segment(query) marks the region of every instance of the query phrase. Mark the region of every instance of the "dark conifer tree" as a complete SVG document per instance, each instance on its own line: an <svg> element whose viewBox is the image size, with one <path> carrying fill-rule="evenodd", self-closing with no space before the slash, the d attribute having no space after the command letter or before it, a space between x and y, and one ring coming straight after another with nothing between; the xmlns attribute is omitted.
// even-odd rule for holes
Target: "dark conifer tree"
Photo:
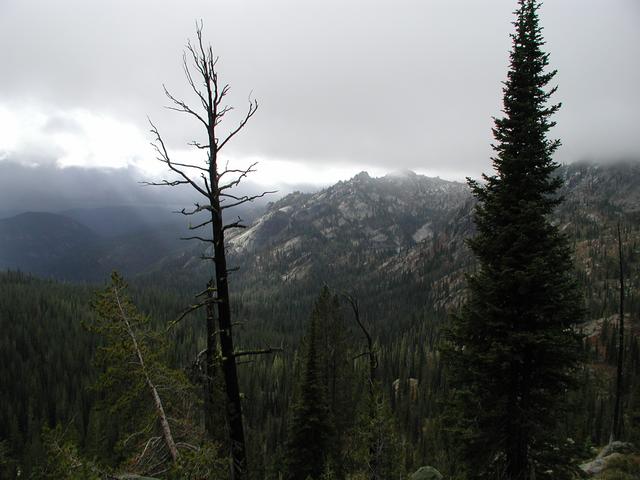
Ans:
<svg viewBox="0 0 640 480"><path fill-rule="evenodd" d="M624 390L623 385L624 356L625 350L624 333L625 329L624 324L624 302L625 296L622 241L621 226L618 220L617 229L618 250L619 272L619 311L617 357L616 384L614 413L610 441L611 442L620 438L622 427L622 417L621 413L622 407L622 399Z"/></svg>
<svg viewBox="0 0 640 480"><path fill-rule="evenodd" d="M322 373L326 388L328 404L334 430L334 435L331 441L331 447L328 452L330 466L335 477L339 479L344 478L346 463L346 451L345 444L348 432L354 427L357 402L353 400L356 393L354 388L356 381L351 360L355 354L350 347L353 341L343 315L338 296L331 293L329 287L323 286L314 306L313 314L316 319L318 330L319 355Z"/></svg>
<svg viewBox="0 0 640 480"><path fill-rule="evenodd" d="M464 455L471 478L501 478L513 480L562 478L567 462L563 459L559 441L554 438L554 425L562 411L562 398L572 383L580 358L580 340L572 327L580 317L580 303L572 272L572 253L566 239L548 217L561 200L557 194L562 180L553 174L558 166L551 157L561 142L547 139L547 134L555 124L550 118L560 106L547 104L556 88L546 88L557 72L547 71L548 55L541 50L544 44L538 16L538 0L519 0L508 77L504 89L504 117L495 120L494 176L484 176L484 184L468 180L478 203L475 212L477 235L468 242L478 262L476 271L468 277L468 298L460 314L454 320L446 355L451 370L459 432L463 433Z"/></svg>
<svg viewBox="0 0 640 480"><path fill-rule="evenodd" d="M318 303L316 303L311 319L308 335L306 339L306 349L297 400L294 406L292 421L290 427L287 461L288 467L288 478L294 480L319 479L325 469L325 465L329 457L330 445L333 435L333 424L331 418L323 369L321 347L319 339L319 321Z"/></svg>
<svg viewBox="0 0 640 480"><path fill-rule="evenodd" d="M353 457L356 468L362 476L354 477L370 480L379 480L403 478L405 459L400 436L398 432L396 422L388 401L381 390L380 385L376 382L373 388L373 394L362 397L358 415L358 424L351 447Z"/></svg>

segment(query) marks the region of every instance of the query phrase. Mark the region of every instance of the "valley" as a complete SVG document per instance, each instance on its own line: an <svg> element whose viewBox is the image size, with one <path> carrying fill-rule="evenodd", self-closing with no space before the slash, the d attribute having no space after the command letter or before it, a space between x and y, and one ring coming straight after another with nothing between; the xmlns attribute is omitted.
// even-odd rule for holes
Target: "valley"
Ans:
<svg viewBox="0 0 640 480"><path fill-rule="evenodd" d="M241 381L252 452L252 469L267 479L277 465L282 446L279 439L286 436L294 378L299 374L299 347L314 300L324 285L339 296L348 294L359 300L360 310L376 341L382 384L404 438L403 457L409 470L425 464L451 469L443 431L443 397L448 389L438 349L444 329L465 296L464 275L475 267L464 240L474 233L472 211L474 203L465 185L406 172L375 179L364 173L312 194L296 192L268 204L249 226L228 238L229 262L240 269L232 274L230 283L241 348L277 347L283 351L257 360L241 369ZM84 451L114 451L108 436L96 431L104 420L89 387L95 377L90 365L97 340L80 325L94 315L89 306L93 293L117 269L130 281L134 300L160 330L166 328L192 300L210 275L200 257L203 248L178 239L183 233L180 218L148 219L147 225L136 232L137 218L112 234L94 227L112 221L93 211L94 230L86 226L88 211L72 216L30 212L0 221L3 269L0 307L3 335L2 384L13 384L46 361L50 366L46 374L37 373L20 391L6 391L0 425L27 459L43 455L37 439L42 426L71 422ZM586 307L579 320L584 323L591 366L582 373L589 380L570 401L574 411L566 427L582 445L604 443L611 411L610 388L615 357L608 346L614 337L617 306L615 226L619 218L623 227L631 332L640 327L637 317L639 309L640 165L634 163L611 165L578 164L561 167L564 202L554 217L575 248L576 274ZM204 344L203 315L195 313L170 330L169 362L187 372ZM364 340L343 298L344 332L355 353L364 347ZM633 386L640 371L638 339L630 337L628 380ZM31 394L38 390L52 393L47 399ZM361 373L365 362L356 360L355 371ZM24 338L25 329L37 333ZM360 392L366 384L355 382Z"/></svg>

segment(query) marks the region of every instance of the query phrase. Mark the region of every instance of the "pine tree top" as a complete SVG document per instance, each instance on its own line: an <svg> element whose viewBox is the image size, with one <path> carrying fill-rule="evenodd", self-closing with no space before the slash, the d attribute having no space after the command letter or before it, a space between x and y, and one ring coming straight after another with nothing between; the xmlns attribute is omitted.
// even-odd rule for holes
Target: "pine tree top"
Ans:
<svg viewBox="0 0 640 480"><path fill-rule="evenodd" d="M557 87L546 88L556 75L556 70L547 71L550 55L542 50L544 43L538 16L539 3L535 0L520 0L515 23L516 31L512 36L512 47L508 74L503 90L503 117L494 119L495 123L493 134L496 141L492 146L497 155L492 158L496 174L492 176L484 176L486 187L471 181L471 186L480 200L487 200L487 192L503 193L507 198L517 196L526 200L535 200L544 204L544 213L549 213L557 203L549 198L561 186L558 180L549 177L558 166L551 157L560 145L560 141L547 139L548 132L556 123L549 118L560 109L561 104L548 104Z"/></svg>

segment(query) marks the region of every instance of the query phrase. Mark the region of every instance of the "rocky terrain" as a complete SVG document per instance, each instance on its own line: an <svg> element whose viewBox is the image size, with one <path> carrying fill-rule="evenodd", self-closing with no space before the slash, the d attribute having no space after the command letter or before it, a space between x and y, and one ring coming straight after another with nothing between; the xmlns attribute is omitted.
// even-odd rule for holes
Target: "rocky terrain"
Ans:
<svg viewBox="0 0 640 480"><path fill-rule="evenodd" d="M363 289L371 292L396 289L405 292L414 288L427 293L430 301L436 308L445 307L459 299L463 286L463 273L471 267L472 261L463 241L473 233L473 200L466 184L427 177L406 171L374 179L364 172L315 193L293 193L267 205L266 210L245 229L232 231L228 241L231 262L242 267L234 280L241 290L261 290L267 282L270 289L290 288L292 284L330 283L340 288ZM122 223L126 215L119 212L118 235L105 235L105 227L115 215L113 211L101 223L98 212L83 216L76 213L76 218L90 220L99 233L66 216L30 213L0 221L0 268L18 269L69 280L101 281L115 268L130 276L143 275L168 276L182 283L199 283L208 267L198 260L204 246L178 240L187 231L180 219L170 223L154 222L148 218L137 232ZM635 262L640 220L640 162L607 165L573 164L559 170L565 184L561 192L565 199L554 219L574 242L577 268L591 304L606 305L614 303L614 229L618 220L622 221L625 245L630 249L629 263Z"/></svg>

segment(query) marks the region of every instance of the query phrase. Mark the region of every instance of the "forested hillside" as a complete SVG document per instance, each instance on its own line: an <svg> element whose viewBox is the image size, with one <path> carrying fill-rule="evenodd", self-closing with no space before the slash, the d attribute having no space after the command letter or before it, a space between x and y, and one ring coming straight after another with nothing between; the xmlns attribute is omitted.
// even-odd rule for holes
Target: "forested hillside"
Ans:
<svg viewBox="0 0 640 480"><path fill-rule="evenodd" d="M397 421L402 457L408 470L430 463L445 472L454 468L455 460L448 457L446 433L441 415L447 387L438 350L443 325L448 323L448 314L463 294L462 272L473 264L462 240L472 232L471 201L463 188L446 182L414 176L373 179L363 175L313 195L294 194L273 204L251 229L241 232L245 243L232 238L233 260L242 268L231 275L241 348L282 347L282 351L240 367L254 478L274 478L286 455L282 441L287 435L303 346L299 343L306 330L312 305L324 284L338 297L348 355L354 358L366 350L366 342L342 293L358 298L361 315L375 341L382 390ZM98 405L95 391L90 388L100 370L91 362L100 340L81 326L95 316L89 305L100 284L84 286L39 280L20 273L5 273L1 282L2 374L2 421L0 430L11 457L27 471L45 458L41 437L43 427L61 424L84 453L108 465L120 458L113 453L118 436ZM581 373L584 382L579 392L566 400L574 405L566 431L580 448L607 442L611 417L618 301L615 222L622 217L624 255L630 334L640 327L638 323L638 202L633 201L640 184L638 167L632 164L609 166L576 165L563 168L565 201L556 218L576 247L576 267L585 301L584 328L589 367ZM163 271L129 277L134 300L161 333L191 301L205 274L193 275L194 262L188 249L175 259L166 258ZM166 360L171 366L191 373L193 360L204 346L204 324L196 314L169 330ZM626 406L634 405L640 350L635 336L627 336ZM394 208L385 222L377 215L377 225L368 225L366 212L342 223L336 216L363 211L349 207L378 195L380 210ZM354 360L349 378L351 408L357 408L366 389L367 358ZM434 197L422 211L410 204L413 186ZM322 232L323 222L344 225L333 233ZM426 232L425 223L431 223L431 234L415 240L415 231ZM251 239L253 259L242 259ZM626 425L630 435L634 427L630 420ZM388 238L377 242L381 231Z"/></svg>

